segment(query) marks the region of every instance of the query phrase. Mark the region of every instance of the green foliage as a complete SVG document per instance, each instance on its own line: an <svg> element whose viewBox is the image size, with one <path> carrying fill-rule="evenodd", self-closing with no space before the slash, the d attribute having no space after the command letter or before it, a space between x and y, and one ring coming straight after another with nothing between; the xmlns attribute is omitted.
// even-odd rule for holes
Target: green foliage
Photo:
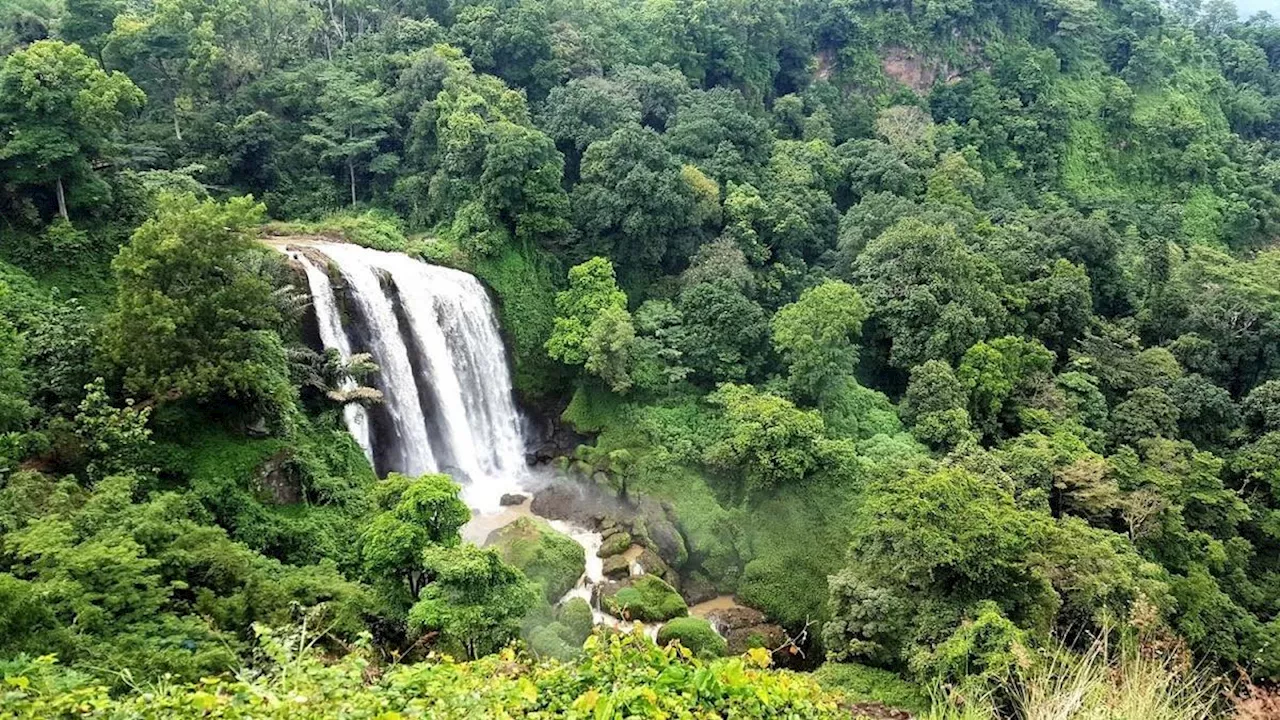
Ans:
<svg viewBox="0 0 1280 720"><path fill-rule="evenodd" d="M150 412L149 408L135 409L133 400L126 400L124 409L111 406L103 379L99 378L85 387L87 393L79 408L80 412L75 416L76 432L85 444L85 453L88 459L86 474L93 480L143 467L147 451L151 445L151 431L146 427Z"/></svg>
<svg viewBox="0 0 1280 720"><path fill-rule="evenodd" d="M670 648L659 648L639 634L594 637L584 658L568 663L538 661L510 652L467 663L443 660L399 666L370 684L364 676L370 662L363 653L354 653L334 664L313 655L290 656L283 638L273 641L283 665L258 677L230 680L211 678L190 685L166 684L155 692L111 697L106 689L58 671L52 658L29 661L6 672L12 688L8 709L19 718L46 717L71 712L90 718L127 714L145 718L274 718L327 718L338 705L369 715L424 712L433 717L460 720L499 711L514 715L554 714L574 718L669 714L759 717L777 715L833 720L843 716L833 697L804 675L765 669L766 662L737 658L702 661Z"/></svg>
<svg viewBox="0 0 1280 720"><path fill-rule="evenodd" d="M410 626L420 632L437 632L443 644L460 646L471 659L495 652L518 635L520 620L536 601L538 590L520 571L504 562L497 550L465 544L452 546L435 545L427 547L421 554L422 574L428 581L407 615Z"/></svg>
<svg viewBox="0 0 1280 720"><path fill-rule="evenodd" d="M749 386L725 384L710 398L712 402L722 407L727 421L727 435L708 449L707 459L711 464L726 468L742 468L746 491L755 492L797 483L818 470L837 452L836 442L826 438L824 421L817 412L797 409L789 400L769 394L758 392Z"/></svg>
<svg viewBox="0 0 1280 720"><path fill-rule="evenodd" d="M42 186L56 185L57 207L64 220L68 217L67 185L72 189L70 201L81 207L93 207L106 201L103 185L92 164L108 151L110 141L129 113L143 104L146 95L122 72L105 73L79 46L48 39L7 55L0 70L0 127L6 128L6 138L0 146L0 166L12 183Z"/></svg>
<svg viewBox="0 0 1280 720"><path fill-rule="evenodd" d="M805 397L818 398L823 396L842 378L852 374L856 361L857 346L852 342L861 332L861 326L867 315L867 308L855 289L840 281L829 281L803 293L797 302L780 308L772 320L774 345L784 357L790 367L790 380L796 391Z"/></svg>
<svg viewBox="0 0 1280 720"><path fill-rule="evenodd" d="M928 709L929 701L919 687L903 679L892 672L855 663L826 662L813 673L816 681L825 688L839 692L847 699L854 702L875 702L913 712L922 712Z"/></svg>
<svg viewBox="0 0 1280 720"><path fill-rule="evenodd" d="M249 198L237 198L223 204L186 195L165 198L155 216L143 224L113 263L119 289L105 340L114 361L128 368L126 383L132 391L159 398L175 397L195 401L229 398L276 423L282 423L293 392L284 377L284 356L278 337L269 331L279 323L280 311L269 282L246 264L246 256L256 251L249 233L264 209Z"/></svg>
<svg viewBox="0 0 1280 720"><path fill-rule="evenodd" d="M931 359L954 361L977 342L997 335L1006 327L1008 320L1000 271L991 261L968 248L951 225L931 225L912 218L899 222L870 243L859 257L853 274L872 309L872 317L881 329L881 339L891 344L889 362L897 368L908 369Z"/></svg>
<svg viewBox="0 0 1280 720"><path fill-rule="evenodd" d="M523 572L530 580L539 585L547 603L554 603L575 587L585 571L585 552L582 546L566 535L555 530L544 521L531 517L521 517L496 530L485 543L496 550L503 560Z"/></svg>
<svg viewBox="0 0 1280 720"><path fill-rule="evenodd" d="M696 657L709 658L721 657L727 654L727 645L725 641L705 619L693 617L684 617L671 620L662 625L658 633L657 642L661 647L677 641L683 647L689 649Z"/></svg>
<svg viewBox="0 0 1280 720"><path fill-rule="evenodd" d="M431 581L429 572L424 566L424 552L433 547L456 547L460 542L459 530L471 517L470 509L459 498L460 487L446 475L430 474L414 479L392 472L378 487L375 492L381 512L371 518L361 535L361 552L365 573L373 582L382 582L407 591L410 599L418 598L425 583Z"/></svg>
<svg viewBox="0 0 1280 720"><path fill-rule="evenodd" d="M607 259L596 257L569 270L569 288L556 296L557 315L553 332L547 342L546 349L551 356L571 365L593 365L598 373L619 364L626 365L625 357L615 357L620 353L624 353L629 345L626 329L631 325L630 317L626 310L627 297L617 286L612 265ZM633 328L629 337L635 337Z"/></svg>

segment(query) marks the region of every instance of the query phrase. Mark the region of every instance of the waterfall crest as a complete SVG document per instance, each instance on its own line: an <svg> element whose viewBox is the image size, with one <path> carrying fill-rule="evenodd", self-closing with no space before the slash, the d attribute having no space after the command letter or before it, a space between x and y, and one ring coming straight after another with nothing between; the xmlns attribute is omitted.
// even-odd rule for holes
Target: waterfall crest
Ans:
<svg viewBox="0 0 1280 720"><path fill-rule="evenodd" d="M385 398L369 412L351 405L344 418L381 475L394 471L414 475L428 472L448 472L463 484L463 495L471 506L482 511L496 510L501 494L518 489L524 473L524 445L503 343L489 297L477 279L463 272L420 262L402 254L383 252L342 243L310 242L295 244L327 258L337 268L345 286L346 319L339 313L339 296L325 272L302 255L324 343L349 359L353 349L370 353L380 370L372 380Z"/></svg>

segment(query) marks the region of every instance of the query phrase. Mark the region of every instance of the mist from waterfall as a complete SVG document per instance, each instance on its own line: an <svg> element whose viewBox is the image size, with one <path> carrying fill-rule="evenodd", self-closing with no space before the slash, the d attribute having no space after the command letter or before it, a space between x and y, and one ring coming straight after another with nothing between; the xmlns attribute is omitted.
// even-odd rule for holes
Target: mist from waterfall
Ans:
<svg viewBox="0 0 1280 720"><path fill-rule="evenodd" d="M525 472L523 439L504 348L490 299L480 281L464 272L423 263L399 253L389 253L342 243L309 242L290 244L309 251L297 254L306 270L323 344L348 359L354 350L368 352L380 369L369 381L383 393L383 402L366 410L350 404L344 416L350 431L369 455L379 473L448 472L463 485L464 500L482 512L496 511L501 494L518 490ZM327 259L336 269L343 287L337 290L318 260Z"/></svg>

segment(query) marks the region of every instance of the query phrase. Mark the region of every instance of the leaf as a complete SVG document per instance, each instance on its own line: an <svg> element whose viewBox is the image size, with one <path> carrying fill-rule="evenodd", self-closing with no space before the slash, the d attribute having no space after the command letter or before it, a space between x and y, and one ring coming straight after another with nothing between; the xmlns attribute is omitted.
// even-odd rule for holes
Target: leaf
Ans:
<svg viewBox="0 0 1280 720"><path fill-rule="evenodd" d="M772 663L772 658L771 654L767 649L756 647L748 650L746 654L749 661L760 668L768 668Z"/></svg>

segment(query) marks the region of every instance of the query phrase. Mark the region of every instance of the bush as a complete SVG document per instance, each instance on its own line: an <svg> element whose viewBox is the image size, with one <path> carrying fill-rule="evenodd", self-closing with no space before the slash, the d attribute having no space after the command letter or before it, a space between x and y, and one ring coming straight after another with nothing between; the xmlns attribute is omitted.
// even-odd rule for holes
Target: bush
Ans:
<svg viewBox="0 0 1280 720"><path fill-rule="evenodd" d="M575 540L551 528L545 521L530 517L522 517L495 531L489 537L485 545L494 547L506 562L522 570L529 579L540 585L547 602L555 602L575 586L585 571L585 551Z"/></svg>
<svg viewBox="0 0 1280 720"><path fill-rule="evenodd" d="M574 597L563 603L558 612L558 621L566 628L573 643L578 646L589 636L594 625L594 619L592 609L586 600Z"/></svg>
<svg viewBox="0 0 1280 720"><path fill-rule="evenodd" d="M654 575L645 575L631 580L631 584L621 589L607 601L612 614L643 622L660 622L687 615L687 605L681 596L666 582Z"/></svg>
<svg viewBox="0 0 1280 720"><path fill-rule="evenodd" d="M929 709L929 700L919 687L903 679L893 672L854 663L844 663L826 662L814 674L814 678L825 688L843 693L849 702L878 702L893 708L922 713Z"/></svg>
<svg viewBox="0 0 1280 720"><path fill-rule="evenodd" d="M705 619L694 617L675 618L662 626L657 634L657 642L661 647L677 641L684 647L693 652L697 657L708 658L721 657L727 654L727 643Z"/></svg>

